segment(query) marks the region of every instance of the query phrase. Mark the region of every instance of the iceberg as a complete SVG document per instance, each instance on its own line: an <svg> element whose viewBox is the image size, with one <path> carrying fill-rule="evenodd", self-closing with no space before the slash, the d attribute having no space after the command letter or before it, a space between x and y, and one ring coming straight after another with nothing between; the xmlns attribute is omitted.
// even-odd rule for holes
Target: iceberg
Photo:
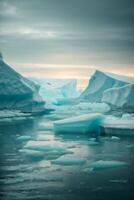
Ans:
<svg viewBox="0 0 134 200"><path fill-rule="evenodd" d="M103 103L104 102L109 104L110 100L108 101L103 101L107 99L107 98L104 99L105 95L106 96L104 93L109 90L118 88L122 88L126 86L131 85L131 93L130 98L132 102L132 89L134 82L134 78L132 78L125 76L121 76L114 74L106 72L101 72L103 71L96 70L95 72L90 79L87 88L77 97L59 98L55 103L55 105L73 105L78 104L81 102L99 103ZM111 97L109 93L108 92L107 96L109 95ZM116 98L115 96L114 98Z"/></svg>
<svg viewBox="0 0 134 200"><path fill-rule="evenodd" d="M62 96L65 98L69 98L69 97L73 98L74 96L74 98L78 96L79 94L79 92L77 90L77 81L75 80L71 80L73 81L70 81L64 85L60 88Z"/></svg>
<svg viewBox="0 0 134 200"><path fill-rule="evenodd" d="M45 155L44 153L39 151L28 149L20 149L19 152L24 154L26 156L34 161L39 161L43 159L44 159Z"/></svg>
<svg viewBox="0 0 134 200"><path fill-rule="evenodd" d="M18 73L8 65L4 62L2 54L0 54L0 100L0 110L19 110L22 112L26 113L30 113L35 114L40 113L45 111L44 104L45 104L43 100L41 98L39 94L39 85L36 84L30 80L24 77Z"/></svg>
<svg viewBox="0 0 134 200"><path fill-rule="evenodd" d="M67 98L77 97L79 94L79 92L77 90L77 81L72 79L66 80L68 79L62 80L64 79L58 80L60 79L39 79L33 78L30 80L32 80L40 85L40 89L39 92L41 96L46 103L46 106L51 107L49 106L54 107L53 104L55 105L57 104L58 106L58 99L60 99L64 101Z"/></svg>
<svg viewBox="0 0 134 200"><path fill-rule="evenodd" d="M104 116L103 115L98 113L93 113L95 114L86 114L78 116L72 117L66 119L60 120L55 121L54 124L54 131L57 133L98 133L99 135L99 126L102 122L104 120Z"/></svg>
<svg viewBox="0 0 134 200"><path fill-rule="evenodd" d="M96 71L93 75L89 81L89 83L87 87L83 93L81 94L80 99L85 101L94 102L101 102L101 101L103 94L104 91L110 88L122 86L123 86L127 83L125 81L119 80L115 77L110 76L110 74L97 70Z"/></svg>
<svg viewBox="0 0 134 200"><path fill-rule="evenodd" d="M93 162L90 166L92 170L100 170L104 169L115 168L123 166L125 166L129 163L121 161L114 161L116 160L108 161L101 160Z"/></svg>
<svg viewBox="0 0 134 200"><path fill-rule="evenodd" d="M134 112L134 84L127 84L127 85L120 87L112 88L108 89L103 93L102 102L108 103L108 104L117 109L120 109L125 112Z"/></svg>

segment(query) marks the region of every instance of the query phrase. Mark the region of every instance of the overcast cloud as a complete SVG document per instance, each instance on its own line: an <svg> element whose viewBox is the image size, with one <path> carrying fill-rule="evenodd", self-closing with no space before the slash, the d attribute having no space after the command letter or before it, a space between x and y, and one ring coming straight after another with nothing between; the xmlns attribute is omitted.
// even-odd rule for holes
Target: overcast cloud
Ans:
<svg viewBox="0 0 134 200"><path fill-rule="evenodd" d="M134 0L54 0L0 0L0 49L3 53L7 61L15 66L15 67L29 75L29 71L26 67L33 65L33 67L37 72L38 65L48 69L55 65L55 69L59 65L63 66L62 70L64 70L64 65L68 68L81 66L81 70L88 66L92 68L101 68L102 70L124 72L134 76Z"/></svg>

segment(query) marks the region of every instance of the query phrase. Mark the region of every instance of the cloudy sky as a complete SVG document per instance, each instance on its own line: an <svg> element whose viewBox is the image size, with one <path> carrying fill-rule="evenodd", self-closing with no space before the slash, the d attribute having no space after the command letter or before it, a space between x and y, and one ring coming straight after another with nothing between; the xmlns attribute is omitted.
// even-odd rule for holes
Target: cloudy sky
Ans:
<svg viewBox="0 0 134 200"><path fill-rule="evenodd" d="M49 77L70 78L79 78L81 86L85 84L87 79L96 68L108 71L132 76L134 73L134 0L0 0L0 50L4 55L5 60L17 70L27 76Z"/></svg>

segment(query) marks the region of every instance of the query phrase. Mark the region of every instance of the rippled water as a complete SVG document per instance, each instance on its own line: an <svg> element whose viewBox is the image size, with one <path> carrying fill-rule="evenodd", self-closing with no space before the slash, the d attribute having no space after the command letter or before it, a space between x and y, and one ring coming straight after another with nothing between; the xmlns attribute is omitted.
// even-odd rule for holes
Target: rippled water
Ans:
<svg viewBox="0 0 134 200"><path fill-rule="evenodd" d="M117 199L121 199L125 200L130 199L134 199L134 137L113 138L109 137L91 138L87 135L70 135L64 134L58 135L53 132L51 125L53 118L41 117L43 118L37 118L33 120L20 121L12 123L4 123L0 124L0 199L5 200L16 200L20 199L25 200L29 199L38 200L84 200L88 199L93 200L109 199L113 200ZM106 161L120 161L126 164L116 167L110 167L106 166L100 167L94 167L93 163L97 161L101 162L101 160Z"/></svg>

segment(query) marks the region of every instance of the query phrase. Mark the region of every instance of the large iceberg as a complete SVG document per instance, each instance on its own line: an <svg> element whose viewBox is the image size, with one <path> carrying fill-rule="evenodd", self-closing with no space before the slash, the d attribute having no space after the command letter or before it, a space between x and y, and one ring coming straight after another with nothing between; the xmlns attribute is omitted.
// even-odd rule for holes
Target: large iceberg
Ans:
<svg viewBox="0 0 134 200"><path fill-rule="evenodd" d="M61 101L65 101L66 99L74 97L78 97L79 96L79 92L77 90L77 81L74 79L55 79L41 79L33 78L30 80L32 80L40 85L40 89L39 92L41 96L46 103L46 106L50 107L54 107L53 104L56 105L58 105L58 103L61 99Z"/></svg>
<svg viewBox="0 0 134 200"><path fill-rule="evenodd" d="M104 91L102 101L109 104L110 105L115 108L120 109L121 109L126 112L134 112L134 84L128 84L126 85L121 87L106 89L108 90Z"/></svg>
<svg viewBox="0 0 134 200"><path fill-rule="evenodd" d="M98 113L93 113L95 114L86 114L78 116L72 117L66 119L60 120L54 122L54 129L56 133L92 133L99 134L99 126L102 122L104 120L104 116L103 115Z"/></svg>
<svg viewBox="0 0 134 200"><path fill-rule="evenodd" d="M132 83L134 82L134 79L128 77L122 76L120 76L113 74L96 70L96 71L93 75L89 81L89 83L87 87L83 93L81 94L80 99L85 101L94 102L100 102L102 101L103 93L108 89L112 88L116 88L124 86L127 84Z"/></svg>
<svg viewBox="0 0 134 200"><path fill-rule="evenodd" d="M127 101L125 104L125 108L131 110L131 109L133 105L132 98L133 100L133 90L134 78L132 78L125 76L121 76L114 74L106 72L101 72L103 71L96 70L95 72L90 79L87 88L81 93L79 97L70 97L62 99L63 98L57 100L56 105L73 105L81 103L79 102L96 103L104 103L102 102L108 103L111 107L112 103L115 105L120 103L121 106L122 104L122 102ZM114 95L114 99L111 99L112 95L111 93L115 94ZM117 95L118 91L120 94ZM119 99L119 103L118 101Z"/></svg>
<svg viewBox="0 0 134 200"><path fill-rule="evenodd" d="M35 113L33 114L44 112L45 108L44 107L44 102L41 98L39 94L39 85L38 85L34 83L30 80L24 77L11 68L10 66L5 63L3 59L2 54L0 54L0 110L19 110L23 112L30 113Z"/></svg>

